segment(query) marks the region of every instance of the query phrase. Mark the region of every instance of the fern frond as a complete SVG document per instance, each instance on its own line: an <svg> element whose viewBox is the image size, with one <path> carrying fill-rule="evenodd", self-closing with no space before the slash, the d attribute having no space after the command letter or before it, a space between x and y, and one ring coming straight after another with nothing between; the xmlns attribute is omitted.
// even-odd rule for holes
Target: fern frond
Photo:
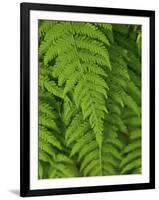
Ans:
<svg viewBox="0 0 159 200"><path fill-rule="evenodd" d="M62 178L88 176L106 176L111 175L134 174L142 172L141 153L141 63L141 27L137 25L126 25L77 22L53 21L39 20L39 80L38 84L39 104L38 108L39 112L38 124L39 130L39 169L38 173L40 179L49 178Z"/></svg>
<svg viewBox="0 0 159 200"><path fill-rule="evenodd" d="M137 170L141 172L141 120L139 116L133 117L129 117L132 116L132 111L126 114L124 120L127 125L129 128L130 133L129 134L129 138L128 145L123 149L124 158L121 163L120 168L121 166L121 172L122 174L129 173L133 173Z"/></svg>
<svg viewBox="0 0 159 200"><path fill-rule="evenodd" d="M102 24L96 24L96 26L100 28L103 32L105 35L106 33L106 35L111 43L114 43L114 39L113 34L112 25L110 24L100 23Z"/></svg>
<svg viewBox="0 0 159 200"><path fill-rule="evenodd" d="M40 88L45 89L50 93L58 97L63 98L63 92L61 88L56 85L55 81L51 80L49 80L49 78L45 76L45 77L41 75L41 78L39 83L39 87L42 87Z"/></svg>
<svg viewBox="0 0 159 200"><path fill-rule="evenodd" d="M72 23L72 28L74 36L75 35L84 35L94 39L96 39L106 44L107 45L109 45L109 42L107 38L95 25L88 23L80 23L76 22L78 23Z"/></svg>
<svg viewBox="0 0 159 200"><path fill-rule="evenodd" d="M118 24L120 25L116 24L113 26L113 30L120 33L125 34L129 33L128 32L128 25L122 25Z"/></svg>
<svg viewBox="0 0 159 200"><path fill-rule="evenodd" d="M75 36L75 43L77 47L77 48L84 49L85 49L93 53L94 54L100 55L105 59L105 63L110 69L111 67L111 65L109 59L109 55L107 50L100 42L90 39L86 39L85 37L79 36Z"/></svg>
<svg viewBox="0 0 159 200"><path fill-rule="evenodd" d="M40 131L39 134L40 140L41 140L52 145L60 150L62 150L62 147L60 143L54 135L49 131L45 128L44 127L40 127Z"/></svg>

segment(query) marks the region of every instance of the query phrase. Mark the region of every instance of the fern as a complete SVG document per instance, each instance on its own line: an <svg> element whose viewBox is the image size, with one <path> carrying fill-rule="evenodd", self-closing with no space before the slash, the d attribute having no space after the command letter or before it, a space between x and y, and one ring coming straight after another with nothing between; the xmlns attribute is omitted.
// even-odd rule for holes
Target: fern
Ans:
<svg viewBox="0 0 159 200"><path fill-rule="evenodd" d="M141 27L133 25L104 24L81 22L47 21L40 20L39 23L39 165L39 179L50 178L77 177L88 176L103 176L125 174L136 174L142 172L141 153L141 138L142 140L141 128Z"/></svg>

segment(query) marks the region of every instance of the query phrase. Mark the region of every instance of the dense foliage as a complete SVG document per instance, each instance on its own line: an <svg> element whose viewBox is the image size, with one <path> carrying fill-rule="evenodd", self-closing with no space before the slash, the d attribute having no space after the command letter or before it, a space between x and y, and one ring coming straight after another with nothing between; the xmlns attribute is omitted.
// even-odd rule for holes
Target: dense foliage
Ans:
<svg viewBox="0 0 159 200"><path fill-rule="evenodd" d="M125 25L73 22L51 21L45 21L41 20L39 23L39 178L52 178L113 175L126 174L134 174L141 173L141 27L134 25Z"/></svg>

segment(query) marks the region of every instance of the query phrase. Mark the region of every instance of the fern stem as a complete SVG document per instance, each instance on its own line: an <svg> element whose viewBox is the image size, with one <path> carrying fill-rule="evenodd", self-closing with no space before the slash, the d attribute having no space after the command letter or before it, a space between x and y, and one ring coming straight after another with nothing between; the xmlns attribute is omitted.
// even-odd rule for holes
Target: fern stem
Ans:
<svg viewBox="0 0 159 200"><path fill-rule="evenodd" d="M103 148L99 147L99 155L100 169L100 176L102 176L102 149Z"/></svg>
<svg viewBox="0 0 159 200"><path fill-rule="evenodd" d="M77 48L76 42L74 38L73 34L72 34L71 35L74 42L74 44L76 56L77 59L80 67L80 69L79 69L82 74L83 77L83 72L84 74L83 69L81 63L79 59ZM73 30L71 22L70 23L71 30L72 32L73 33Z"/></svg>

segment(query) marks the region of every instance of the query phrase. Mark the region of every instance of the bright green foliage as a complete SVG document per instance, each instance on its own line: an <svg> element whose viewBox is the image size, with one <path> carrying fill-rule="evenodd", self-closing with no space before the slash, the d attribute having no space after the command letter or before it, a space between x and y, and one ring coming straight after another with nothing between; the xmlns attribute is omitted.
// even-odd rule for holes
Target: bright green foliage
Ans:
<svg viewBox="0 0 159 200"><path fill-rule="evenodd" d="M141 30L140 26L130 25L104 24L77 22L47 21L40 20L39 23L39 179L50 178L79 177L86 176L101 176L125 174L141 173L141 73Z"/></svg>

